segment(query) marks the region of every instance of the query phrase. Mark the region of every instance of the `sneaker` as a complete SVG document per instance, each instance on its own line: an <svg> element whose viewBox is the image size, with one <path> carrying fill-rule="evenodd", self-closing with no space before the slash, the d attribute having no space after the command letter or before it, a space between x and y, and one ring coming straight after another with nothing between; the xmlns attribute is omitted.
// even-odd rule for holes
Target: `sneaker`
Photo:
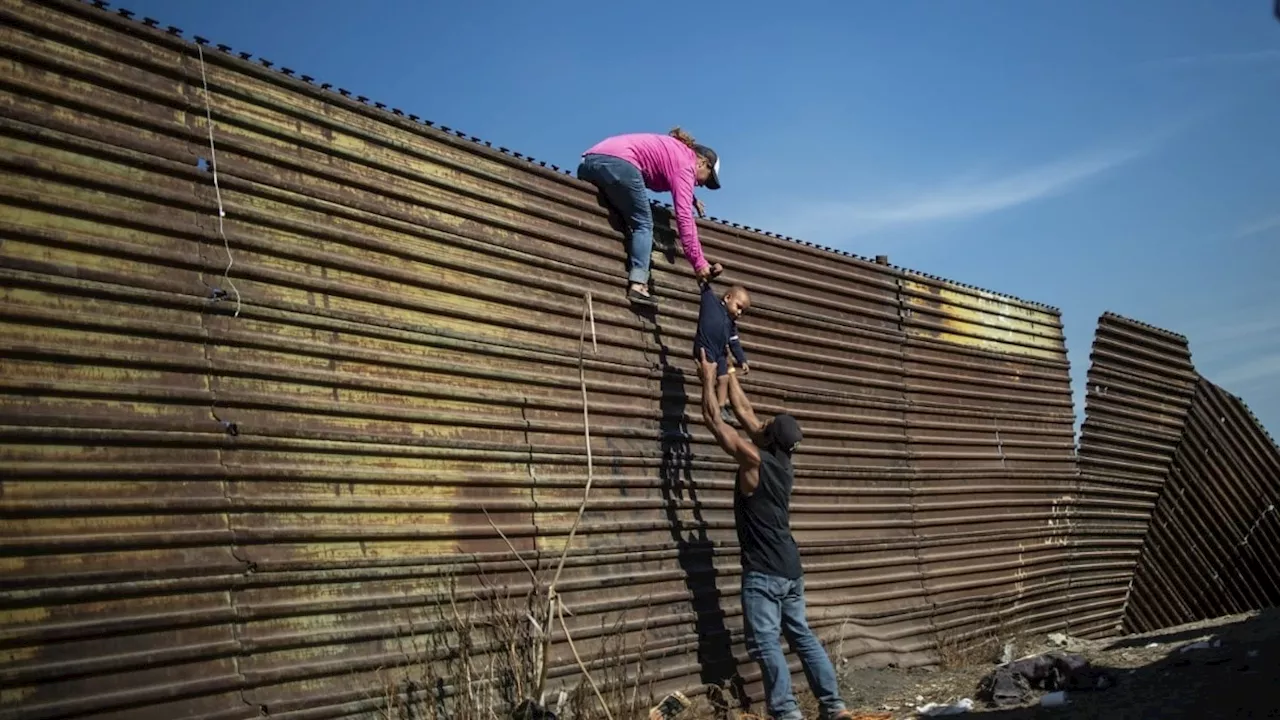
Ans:
<svg viewBox="0 0 1280 720"><path fill-rule="evenodd" d="M728 424L733 422L734 418L734 415L730 407L726 406L722 406L720 409L720 415L723 421Z"/></svg>
<svg viewBox="0 0 1280 720"><path fill-rule="evenodd" d="M629 301L633 303L652 307L656 307L657 303L655 299L650 294L641 292L633 288L629 288L627 295Z"/></svg>

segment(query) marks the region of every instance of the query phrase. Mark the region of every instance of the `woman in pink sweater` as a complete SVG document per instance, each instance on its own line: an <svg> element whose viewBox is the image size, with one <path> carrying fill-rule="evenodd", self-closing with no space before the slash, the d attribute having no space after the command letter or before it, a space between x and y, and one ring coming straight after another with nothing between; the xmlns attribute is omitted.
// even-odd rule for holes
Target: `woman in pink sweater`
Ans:
<svg viewBox="0 0 1280 720"><path fill-rule="evenodd" d="M718 155L708 147L697 144L691 136L678 127L666 135L643 133L610 137L587 150L578 169L578 177L597 186L611 206L621 214L630 232L628 298L633 302L652 306L657 305L648 288L653 237L653 221L647 190L672 193L678 230L684 255L700 280L705 281L723 272L720 263L711 264L704 258L693 215L695 208L700 217L704 215L703 205L693 195L695 186L704 186L712 190L720 188Z"/></svg>

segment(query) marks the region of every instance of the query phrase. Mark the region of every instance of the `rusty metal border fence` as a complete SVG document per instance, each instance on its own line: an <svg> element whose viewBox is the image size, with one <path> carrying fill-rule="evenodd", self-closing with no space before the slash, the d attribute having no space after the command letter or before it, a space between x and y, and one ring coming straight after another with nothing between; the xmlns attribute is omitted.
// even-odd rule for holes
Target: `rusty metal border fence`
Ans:
<svg viewBox="0 0 1280 720"><path fill-rule="evenodd" d="M1080 485L1071 510L1074 537L1073 586L1093 589L1097 602L1088 607L1074 602L1068 613L1083 636L1116 634L1122 626L1130 585L1148 530L1155 503L1163 491L1175 451L1180 443L1196 377L1185 337L1110 313L1099 319L1086 382L1085 414L1079 444Z"/></svg>
<svg viewBox="0 0 1280 720"><path fill-rule="evenodd" d="M1276 505L1280 498L1280 450L1241 400L1202 377L1196 382L1183 440L1176 452L1166 488L1157 504L1141 562L1136 571L1125 618L1127 631L1143 632L1221 616L1280 605L1280 572L1275 559L1280 548L1280 523L1276 516Z"/></svg>
<svg viewBox="0 0 1280 720"><path fill-rule="evenodd" d="M1098 587L1112 600L1087 617L1076 603L1070 610L1071 625L1087 633L1143 632L1276 605L1280 600L1280 576L1273 561L1280 537L1274 506L1280 494L1280 450L1242 402L1196 372L1186 337L1108 312L1099 319L1088 376L1085 415L1079 447L1080 493L1071 511L1079 554L1072 567L1086 567L1101 580ZM1075 572L1072 585L1079 585L1084 572Z"/></svg>
<svg viewBox="0 0 1280 720"><path fill-rule="evenodd" d="M587 461L579 370L587 296L594 342L581 360L590 410L595 486L560 585L576 641L589 658L618 627L645 640L626 661L659 687L695 688L739 673L758 697L759 673L744 655L731 501L732 467L699 425L690 348L697 300L687 267L669 257L654 262L660 313L638 318L621 301L622 243L590 191L555 168L262 61L95 2L0 0L0 324L0 583L0 718L366 718L378 709L379 671L414 654L402 642L444 598L443 583L518 589L530 581L485 514L528 562L544 567L560 556L582 495ZM982 647L1000 633L1072 629L1062 611L1093 571L1073 543L1070 499L1078 488L1068 370L1057 310L720 221L699 223L709 255L733 259L727 280L748 284L756 304L742 328L752 367L747 390L765 413L787 408L806 426L792 516L806 565L812 622L834 652L854 663L934 664L943 650ZM574 682L578 666L558 642L549 671L554 685Z"/></svg>

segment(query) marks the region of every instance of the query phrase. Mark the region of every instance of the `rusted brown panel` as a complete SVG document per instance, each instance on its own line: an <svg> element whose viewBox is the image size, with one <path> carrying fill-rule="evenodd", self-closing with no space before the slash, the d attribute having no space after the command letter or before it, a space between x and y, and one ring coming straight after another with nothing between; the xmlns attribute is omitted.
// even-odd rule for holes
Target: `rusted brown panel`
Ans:
<svg viewBox="0 0 1280 720"><path fill-rule="evenodd" d="M1141 555L1124 555L1133 570L1116 575L1093 563L1079 566L1072 579L1094 578L1095 584L1114 588L1108 595L1119 607L1099 603L1093 616L1114 619L1114 626L1098 625L1099 631L1152 630L1225 614L1275 605L1280 584L1268 556L1280 535L1274 516L1275 483L1280 474L1280 451L1242 403L1194 372L1184 337L1108 314L1101 319L1089 382L1089 399L1080 449L1082 480L1076 531L1094 547L1104 538L1141 543Z"/></svg>
<svg viewBox="0 0 1280 720"><path fill-rule="evenodd" d="M1108 537L1146 538L1156 498L1168 491L1165 483L1182 434L1195 378L1185 337L1109 313L1100 317L1088 375L1085 414L1079 445L1081 484L1071 523L1082 544L1072 575L1076 583L1097 575L1086 560L1088 547ZM1116 607L1105 608L1105 615L1116 622L1109 626L1096 620L1090 623L1104 635L1119 632L1134 564L1127 573L1096 581L1111 586Z"/></svg>
<svg viewBox="0 0 1280 720"><path fill-rule="evenodd" d="M1280 579L1273 561L1280 538L1280 523L1276 519L1275 501L1280 490L1280 450L1241 400L1201 376L1196 384L1185 431L1177 450L1166 487L1157 501L1149 534L1135 576L1125 618L1126 627L1139 631L1273 606L1280 602Z"/></svg>
<svg viewBox="0 0 1280 720"><path fill-rule="evenodd" d="M26 589L14 609L29 613L57 605L67 616L7 625L27 655L9 669L20 685L2 707L50 716L152 717L335 716L369 713L378 668L397 656L404 617L429 610L449 572L476 589L482 574L517 588L526 581L519 561L491 529L485 510L528 560L545 569L559 556L581 497L586 470L578 370L584 292L593 293L594 338L583 361L590 403L595 486L560 585L584 649L597 648L603 627L643 610L655 612L646 667L659 687L685 687L737 667L752 688L759 676L744 654L732 506L733 466L700 426L691 357L697 295L683 259L654 257L660 325L632 315L620 294L624 246L587 186L531 163L373 109L206 47L211 106L206 108L198 51L180 39L76 2L4 0L0 55L13 71L1 85L0 160L16 181L4 191L3 313L7 372L2 453L18 470L2 502L18 559L0 568ZM1063 489L1072 476L1067 368L1056 310L717 222L701 222L705 245L756 298L742 330L753 365L747 388L763 413L794 411L810 437L798 461L793 525L807 563L814 625L837 653L858 664L928 664L940 639L989 630L985 598L1000 598L1010 627L1053 627L1068 589L1061 572ZM196 159L206 156L206 109L214 116L222 207ZM577 666L558 642L550 676L573 683ZM140 654L170 662L123 679L120 670ZM1092 558L1088 582L1107 580L1117 560ZM1077 592L1093 618L1098 596L1087 584ZM667 213L659 210L660 245L672 242ZM110 656L114 639L137 652Z"/></svg>
<svg viewBox="0 0 1280 720"><path fill-rule="evenodd" d="M1059 519L1065 514L1067 493L1075 480L1075 460L1071 446L1070 392L1057 314L926 278L911 278L904 285L906 344L907 433L911 441L915 533L941 545L920 549L920 562L939 643L962 646L987 642L992 635L1003 637L1061 627L1061 610L1070 592L1066 574L1067 528Z"/></svg>

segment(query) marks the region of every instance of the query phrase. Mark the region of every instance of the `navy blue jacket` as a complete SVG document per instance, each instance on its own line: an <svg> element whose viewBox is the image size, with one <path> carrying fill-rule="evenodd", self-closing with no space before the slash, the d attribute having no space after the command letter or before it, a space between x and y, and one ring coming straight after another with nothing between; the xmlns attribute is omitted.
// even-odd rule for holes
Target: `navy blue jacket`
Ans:
<svg viewBox="0 0 1280 720"><path fill-rule="evenodd" d="M701 287L701 300L697 333L695 338L694 353L697 359L699 349L705 349L708 361L717 363L719 375L727 374L726 348L731 350L738 366L747 365L746 356L741 346L736 323L730 315L721 298L717 297L711 285L703 283Z"/></svg>

